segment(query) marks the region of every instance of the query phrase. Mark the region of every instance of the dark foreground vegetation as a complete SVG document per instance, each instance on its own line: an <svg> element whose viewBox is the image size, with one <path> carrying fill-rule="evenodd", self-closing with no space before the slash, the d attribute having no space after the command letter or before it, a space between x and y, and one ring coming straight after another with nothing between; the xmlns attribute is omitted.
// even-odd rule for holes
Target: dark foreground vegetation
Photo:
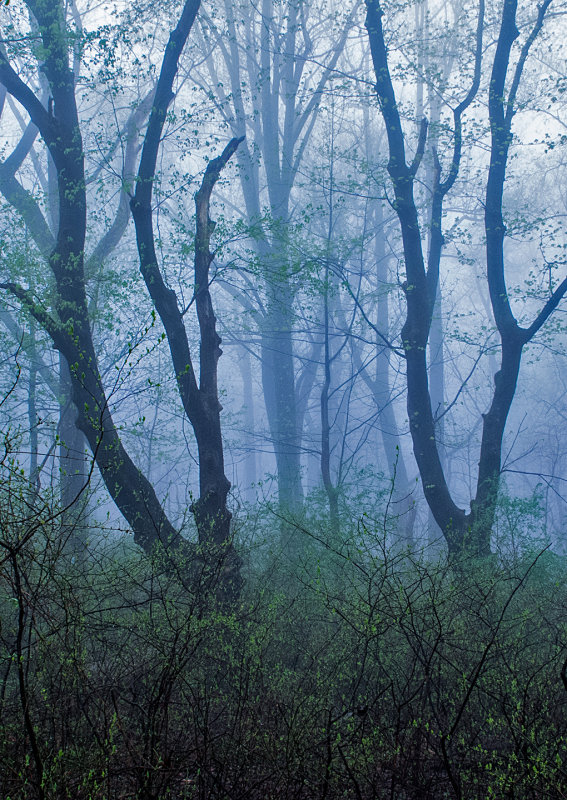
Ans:
<svg viewBox="0 0 567 800"><path fill-rule="evenodd" d="M1 507L0 796L6 800L50 799L283 798L563 798L567 791L567 693L565 689L566 571L562 559L544 548L488 561L452 565L423 553L396 552L378 525L356 521L339 549L324 544L315 523L305 519L297 532L305 546L292 557L258 545L244 554L245 587L239 604L228 610L188 588L167 570L115 536L81 558L64 547L69 534L58 515L13 475L4 482ZM278 519L255 520L255 543L262 528L271 542L278 540Z"/></svg>

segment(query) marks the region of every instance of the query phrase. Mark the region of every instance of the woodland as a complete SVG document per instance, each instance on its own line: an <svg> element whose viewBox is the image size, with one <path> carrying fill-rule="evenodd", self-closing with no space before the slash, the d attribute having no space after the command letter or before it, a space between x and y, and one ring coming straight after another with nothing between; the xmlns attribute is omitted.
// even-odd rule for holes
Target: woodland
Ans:
<svg viewBox="0 0 567 800"><path fill-rule="evenodd" d="M567 0L143 0L2 0L0 7L0 797L6 800L413 800L558 799L567 793Z"/></svg>

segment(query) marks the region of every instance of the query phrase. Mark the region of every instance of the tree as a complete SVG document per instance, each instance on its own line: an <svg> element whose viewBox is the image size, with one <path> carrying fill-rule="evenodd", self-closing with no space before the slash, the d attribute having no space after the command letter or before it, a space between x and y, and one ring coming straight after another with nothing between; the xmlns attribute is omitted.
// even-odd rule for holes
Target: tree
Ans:
<svg viewBox="0 0 567 800"><path fill-rule="evenodd" d="M296 180L311 140L323 92L343 51L351 28L353 10L336 15L297 0L283 5L265 0L256 8L244 3L241 7L225 0L222 25L212 18L203 17L204 31L217 45L223 61L213 58L217 51L210 52L206 61L208 75L200 81L208 94L212 83L215 102L234 136L248 135L246 141L237 153L246 217L251 230L261 285L255 292L262 295L258 310L263 394L276 463L279 501L283 514L299 510L303 496L301 477L302 421L300 385L303 381L299 355L294 339L297 297L302 280L293 241Z"/></svg>
<svg viewBox="0 0 567 800"><path fill-rule="evenodd" d="M479 464L476 492L467 513L454 502L440 459L435 420L429 386L426 354L439 278L439 266L444 242L442 229L444 200L455 184L460 169L463 140L463 114L471 104L480 86L484 22L484 1L480 0L472 82L464 99L453 108L453 149L446 177L442 178L442 165L437 157L431 209L429 253L425 257L414 191L416 176L422 160L427 138L427 121L423 118L415 156L411 162L407 162L405 137L391 71L383 24L384 11L380 0L367 0L366 22L376 80L376 91L388 138L389 157L388 170L394 193L394 204L401 230L406 273L404 288L407 313L402 335L407 371L407 405L414 452L422 480L425 497L453 555L466 553L483 556L490 553L490 536L495 515L501 468L502 446L505 427L516 389L523 349L536 335L567 292L567 278L550 291L548 298L531 324L520 326L512 309L506 281L504 244L506 233L503 211L504 186L512 135L512 123L518 107L518 90L530 50L541 31L552 0L542 0L514 65L512 59L512 48L520 33L517 26L517 0L504 0L488 90L488 105L490 129L490 161L485 193L486 273L492 310L501 344L500 368L495 375L490 409L483 416Z"/></svg>
<svg viewBox="0 0 567 800"><path fill-rule="evenodd" d="M85 435L109 493L134 532L134 540L150 553L160 543L175 562L188 547L168 518L150 482L130 458L123 445L108 402L95 351L87 301L84 257L87 222L87 199L82 134L76 99L76 80L69 58L71 43L63 3L46 0L30 0L26 4L41 36L41 68L47 79L49 90L48 106L17 74L4 51L0 53L0 81L26 111L43 139L53 161L58 186L57 237L48 259L55 282L53 308L49 309L47 300L37 300L32 290L10 281L2 284L47 331L55 347L68 362L74 403L77 409L77 425ZM240 142L234 138L219 157L209 163L196 196L195 275L195 301L201 334L201 377L197 385L181 311L173 291L166 286L156 261L152 225L151 199L157 154L181 54L198 12L200 0L187 0L165 50L141 157L132 205L137 234L140 268L168 337L175 374L183 406L194 428L198 443L202 494L193 506L201 550L209 568L222 569L220 593L225 599L239 593L239 560L230 541L227 495L230 485L223 472L222 445L216 371L220 350L209 289L208 271L212 258L209 246L213 225L209 217L210 194L222 170Z"/></svg>

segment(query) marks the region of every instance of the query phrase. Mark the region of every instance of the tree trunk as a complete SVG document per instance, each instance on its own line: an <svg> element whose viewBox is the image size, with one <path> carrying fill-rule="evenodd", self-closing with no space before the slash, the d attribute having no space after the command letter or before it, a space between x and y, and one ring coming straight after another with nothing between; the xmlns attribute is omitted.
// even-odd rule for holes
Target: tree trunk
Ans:
<svg viewBox="0 0 567 800"><path fill-rule="evenodd" d="M384 338L377 336L376 341L377 354L374 380L372 384L374 402L378 413L378 423L392 488L392 507L397 521L396 528L404 546L411 546L414 538L414 527L417 510L414 494L416 485L410 482L400 434L393 403L390 368L390 351L383 341L390 339L390 315L388 287L391 279L388 270L388 259L386 251L383 212L381 204L377 203L375 207L375 248L376 276L378 297L377 302L377 329Z"/></svg>
<svg viewBox="0 0 567 800"><path fill-rule="evenodd" d="M87 444L84 436L77 426L78 411L73 401L72 383L69 365L61 353L59 360L60 386L59 445L60 499L63 515L63 522L66 529L67 543L71 552L83 554L86 546L88 534L88 494L85 490L90 478L87 462L86 451Z"/></svg>
<svg viewBox="0 0 567 800"><path fill-rule="evenodd" d="M331 384L331 347L329 331L329 282L330 278L329 261L327 257L325 266L323 296L324 357L323 364L324 379L320 397L321 421L321 457L320 462L322 479L329 503L329 513L330 531L333 538L333 545L337 547L340 534L340 523L338 499L339 495L338 485L333 484L331 473L331 428L329 414L329 399ZM332 194L331 196L331 211L329 223L328 246L329 254L331 246L332 220Z"/></svg>
<svg viewBox="0 0 567 800"><path fill-rule="evenodd" d="M168 51L173 57L167 62L167 50L158 84L140 162L135 194L131 201L141 272L167 337L181 402L194 431L198 449L200 496L192 506L198 533L200 551L204 560L203 582L205 587L214 586L220 600L230 602L235 600L241 589L240 568L241 562L233 547L230 531L231 514L227 505L230 484L224 472L224 455L220 417L221 407L218 396L217 365L222 352L209 287L209 268L214 256L210 251L210 238L215 227L209 215L211 193L222 171L243 139L232 139L221 155L209 162L195 199L196 209L195 258L194 264L195 284L194 295L200 333L200 381L196 377L183 316L175 292L166 285L158 265L154 239L151 201L157 156L167 109L171 100L171 84L176 71L175 56L179 58L179 41L175 47Z"/></svg>
<svg viewBox="0 0 567 800"><path fill-rule="evenodd" d="M243 493L246 499L252 504L256 501L256 484L258 479L257 464L255 411L251 357L247 347L240 347L241 352L238 362L241 373L243 388L243 446L244 450L243 459L244 486Z"/></svg>
<svg viewBox="0 0 567 800"><path fill-rule="evenodd" d="M269 306L265 317L262 321L261 338L262 362L262 382L269 425L276 460L279 504L282 515L297 513L304 501L301 480L301 435L298 428L292 329L291 293L285 282L283 286L271 286Z"/></svg>

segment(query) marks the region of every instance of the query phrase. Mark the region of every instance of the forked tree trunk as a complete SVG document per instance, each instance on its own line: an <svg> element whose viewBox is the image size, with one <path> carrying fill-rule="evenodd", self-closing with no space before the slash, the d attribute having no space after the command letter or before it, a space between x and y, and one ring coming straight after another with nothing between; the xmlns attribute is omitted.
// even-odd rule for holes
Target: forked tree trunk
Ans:
<svg viewBox="0 0 567 800"><path fill-rule="evenodd" d="M68 62L68 45L63 5L53 0L26 0L38 24L45 56L43 66L52 95L48 110L19 77L0 50L0 82L25 107L49 149L57 174L59 203L57 240L48 260L56 283L55 316L48 313L28 290L11 283L4 284L43 326L68 363L78 427L84 432L111 497L132 528L135 541L151 554L159 544L177 573L192 580L194 567L178 557L191 556L191 550L167 517L150 483L125 452L109 408L98 367L89 319L84 276L84 249L86 229L86 190L83 147L75 97L74 76ZM206 565L206 587L213 587L221 600L234 600L240 590L239 563L229 537L230 514L226 509L226 497L230 486L223 472L218 395L216 391L216 363L220 354L208 286L208 270L211 258L208 246L212 225L208 216L210 194L220 172L239 142L233 139L221 157L210 162L197 195L196 276L196 300L202 337L202 367L200 401L191 411L201 462L201 495L194 508ZM138 215L137 232L142 272L159 278L149 291L170 338L180 335L171 348L177 380L182 395L188 381L196 385L192 364L184 349L185 330L177 325L181 317L173 292L164 285L155 262L151 219L151 189L161 131L172 95L171 88L181 53L199 7L199 0L187 0L178 23L167 44L141 159L137 189L132 204Z"/></svg>
<svg viewBox="0 0 567 800"><path fill-rule="evenodd" d="M172 86L177 70L179 57L200 3L196 1L185 5L178 27L171 35L164 56L140 160L135 193L130 203L135 226L141 274L166 333L181 402L194 431L198 449L200 495L192 507L198 532L200 550L205 566L203 577L206 584L217 583L224 599L235 599L240 591L240 560L233 547L230 529L231 514L226 503L231 486L224 472L224 455L220 417L221 408L218 392L217 365L222 352L209 287L209 270L213 257L209 247L214 225L209 214L211 193L221 173L243 138L233 138L220 156L209 162L195 198L196 220L194 273L195 282L194 295L200 333L199 381L196 375L190 350L183 314L174 291L167 286L158 265L153 228L152 197L157 159L168 108L173 98Z"/></svg>
<svg viewBox="0 0 567 800"><path fill-rule="evenodd" d="M476 494L467 513L456 505L450 491L440 458L429 384L426 354L439 278L439 266L443 246L442 219L444 198L454 185L460 167L462 140L462 117L478 90L480 81L484 4L481 0L477 31L475 72L470 91L454 111L454 143L453 156L446 179L441 180L441 166L437 161L432 203L429 253L426 268L417 208L414 198L414 181L424 152L428 124L422 124L416 155L411 164L407 165L404 136L389 66L382 22L383 12L380 0L366 0L367 10L366 22L376 78L376 89L387 132L390 158L388 168L395 195L395 204L402 235L407 280L404 285L407 313L402 335L407 367L407 403L413 446L427 502L446 539L451 555L487 556L490 552L490 538L495 516L501 468L502 443L506 422L516 389L523 347L540 329L567 291L567 279L554 291L533 323L527 328L520 328L511 310L504 274L504 246L505 229L502 212L503 192L517 90L530 48L540 31L551 0L545 0L539 5L536 21L522 48L506 96L506 86L512 45L519 34L516 25L517 0L504 0L501 22L489 89L489 115L492 135L490 164L486 193L485 216L487 277L492 307L501 341L501 366L495 376L492 404L484 416Z"/></svg>

